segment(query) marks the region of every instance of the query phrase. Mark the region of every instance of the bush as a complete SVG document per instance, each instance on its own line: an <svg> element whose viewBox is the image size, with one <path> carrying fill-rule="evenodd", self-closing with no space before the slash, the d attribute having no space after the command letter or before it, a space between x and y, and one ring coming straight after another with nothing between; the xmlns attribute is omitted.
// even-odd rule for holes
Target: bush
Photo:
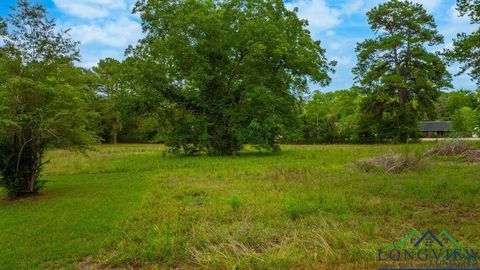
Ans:
<svg viewBox="0 0 480 270"><path fill-rule="evenodd" d="M25 195L37 193L43 185L44 181L40 180L39 176L43 163L41 162L44 150L44 146L33 143L20 143L17 139L17 142L11 143L3 141L0 142L0 185L6 189L9 197L14 198Z"/></svg>

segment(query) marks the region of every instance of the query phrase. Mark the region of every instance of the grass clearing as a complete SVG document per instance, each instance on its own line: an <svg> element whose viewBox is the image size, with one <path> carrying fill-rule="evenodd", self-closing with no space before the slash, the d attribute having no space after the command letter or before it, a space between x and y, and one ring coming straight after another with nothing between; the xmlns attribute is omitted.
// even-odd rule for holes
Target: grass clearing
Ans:
<svg viewBox="0 0 480 270"><path fill-rule="evenodd" d="M144 163L141 159L137 160L139 149L159 149L155 146L121 146L117 147L101 146L94 152L90 152L87 156L62 150L56 150L49 152L50 163L46 167L44 178L49 181L40 195L15 201L0 200L0 241L3 247L0 251L0 269L30 269L61 268L74 265L75 262L87 256L93 256L99 253L106 245L110 244L112 225L127 217L129 211L138 206L138 202L142 195L150 172L146 171L130 170L129 168L141 167ZM142 155L144 159L151 158L151 153Z"/></svg>
<svg viewBox="0 0 480 270"><path fill-rule="evenodd" d="M77 154L56 150L48 153L52 160L45 172L45 178L50 180L42 196L13 202L5 201L0 202L0 241L7 247L0 250L0 265L18 269L77 268L85 261L98 268L115 267L151 268L162 267L228 269L238 268L242 269L341 268L370 268L375 262L375 251L381 245L399 240L412 229L440 231L446 229L460 241L480 247L480 202L480 173L478 164L430 157L428 164L420 169L391 175L383 172L366 173L348 165L358 160L381 156L393 152L425 151L431 143L405 146L369 146L347 145L323 146L283 146L283 151L277 155L248 151L236 157L175 157L166 155L163 146L139 145L101 146L87 157Z"/></svg>

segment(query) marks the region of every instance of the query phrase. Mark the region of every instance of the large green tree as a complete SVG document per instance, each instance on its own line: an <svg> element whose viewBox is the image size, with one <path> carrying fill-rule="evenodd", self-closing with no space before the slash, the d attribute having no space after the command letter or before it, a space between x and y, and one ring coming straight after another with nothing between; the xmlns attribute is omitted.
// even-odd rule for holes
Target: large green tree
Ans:
<svg viewBox="0 0 480 270"><path fill-rule="evenodd" d="M438 54L431 52L431 46L443 44L443 37L438 33L433 17L426 12L422 5L407 1L391 0L374 8L367 13L369 23L376 36L357 45L358 65L352 70L356 76L356 82L364 91L366 96L361 107L362 115L359 130L361 138L365 141L388 141L405 142L411 139L416 139L419 135L418 120L423 114L434 114L434 103L442 89L450 86L451 77L447 71L444 63Z"/></svg>
<svg viewBox="0 0 480 270"><path fill-rule="evenodd" d="M262 148L278 150L277 139L282 127L294 120L298 98L308 91L309 81L324 85L328 84L332 63L328 62L319 41L314 41L306 28L307 22L299 19L296 13L286 9L283 0L229 0L225 1L203 0L169 1L165 0L153 1L141 0L136 3L134 10L142 17L145 36L136 47L130 50L130 57L135 59L136 65L132 69L138 72L137 79L143 83L142 88L150 89L158 94L162 100L157 106L163 110L167 131L166 143L175 151L183 150L188 153L205 151L211 154L230 155L237 153L246 142Z"/></svg>
<svg viewBox="0 0 480 270"><path fill-rule="evenodd" d="M330 143L353 142L356 128L357 109L361 99L359 92L356 88L347 90L342 90L326 93L316 92L310 100L305 104L304 115L304 123L303 127L304 133L304 143Z"/></svg>
<svg viewBox="0 0 480 270"><path fill-rule="evenodd" d="M6 23L2 24L1 36L3 43L0 48L0 185L7 189L10 198L38 192L43 182L39 178L43 162L42 158L47 147L53 145L67 146L76 145L85 145L94 141L94 136L86 129L89 117L85 100L91 95L84 87L85 71L74 66L73 62L79 58L77 43L68 38L67 31L58 32L54 21L48 19L44 7L37 5L31 5L25 0L19 0L11 15L7 19L9 30Z"/></svg>
<svg viewBox="0 0 480 270"><path fill-rule="evenodd" d="M125 98L125 92L122 83L122 64L120 61L110 58L100 60L98 65L92 69L98 80L97 94L100 101L100 110L102 117L102 121L106 128L104 132L109 141L114 144L117 144L118 140L118 135L122 127L123 120L121 116L121 103Z"/></svg>
<svg viewBox="0 0 480 270"><path fill-rule="evenodd" d="M450 120L454 113L459 109L463 107L469 107L475 110L478 106L478 100L477 93L464 89L460 89L455 91L442 93L436 104L437 110L436 108L437 114L436 112L435 118L431 118L427 120L434 120L439 119L446 120Z"/></svg>
<svg viewBox="0 0 480 270"><path fill-rule="evenodd" d="M136 72L131 72L132 66L128 60L123 62L110 58L99 60L98 66L93 67L92 72L95 76L96 80L96 84L93 88L96 94L94 100L91 105L92 110L98 112L100 116L97 122L97 127L98 135L105 141L115 144L119 142L158 142L162 141L162 137L160 125L162 117L159 117L155 108L158 107L159 102L151 92L147 91L142 91L142 86L136 84Z"/></svg>
<svg viewBox="0 0 480 270"><path fill-rule="evenodd" d="M463 65L459 74L468 72L473 79L476 80L478 85L480 86L480 29L478 29L471 34L463 33L457 34L457 39L454 40L454 49L448 52L447 51L447 56L452 60L460 61ZM470 17L472 24L477 25L480 23L480 1L476 0L458 0L458 4L457 8L461 15L466 15Z"/></svg>
<svg viewBox="0 0 480 270"><path fill-rule="evenodd" d="M452 116L452 124L455 135L463 137L472 137L473 134L478 131L479 123L479 115L478 111L476 111L469 107L462 107L454 112Z"/></svg>

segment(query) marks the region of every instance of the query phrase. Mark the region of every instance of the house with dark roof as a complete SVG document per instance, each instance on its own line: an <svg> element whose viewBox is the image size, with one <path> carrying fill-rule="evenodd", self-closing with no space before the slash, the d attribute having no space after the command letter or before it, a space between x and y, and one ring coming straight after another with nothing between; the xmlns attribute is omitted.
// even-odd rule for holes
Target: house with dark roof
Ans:
<svg viewBox="0 0 480 270"><path fill-rule="evenodd" d="M453 131L452 124L450 121L422 121L418 124L420 125L420 130L422 134L422 137L429 138L442 138L446 136Z"/></svg>

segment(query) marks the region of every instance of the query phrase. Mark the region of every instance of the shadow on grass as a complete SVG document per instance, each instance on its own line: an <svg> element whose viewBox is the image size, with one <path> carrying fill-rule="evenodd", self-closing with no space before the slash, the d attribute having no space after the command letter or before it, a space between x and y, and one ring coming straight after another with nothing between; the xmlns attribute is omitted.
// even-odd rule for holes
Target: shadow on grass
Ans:
<svg viewBox="0 0 480 270"><path fill-rule="evenodd" d="M41 192L33 194L29 194L14 198L9 197L6 193L2 192L0 194L0 204L4 204L8 205L9 204L13 204L19 202L33 202L43 200L43 199L52 197L54 194L51 192Z"/></svg>
<svg viewBox="0 0 480 270"><path fill-rule="evenodd" d="M183 153L179 154L175 154L169 153L165 155L166 158L177 159L193 159L200 158L223 159L247 158L272 157L278 157L283 155L289 152L293 152L290 150L283 150L275 152L264 151L244 150L237 154L233 155L210 155L206 153L200 153L192 155L185 154Z"/></svg>

